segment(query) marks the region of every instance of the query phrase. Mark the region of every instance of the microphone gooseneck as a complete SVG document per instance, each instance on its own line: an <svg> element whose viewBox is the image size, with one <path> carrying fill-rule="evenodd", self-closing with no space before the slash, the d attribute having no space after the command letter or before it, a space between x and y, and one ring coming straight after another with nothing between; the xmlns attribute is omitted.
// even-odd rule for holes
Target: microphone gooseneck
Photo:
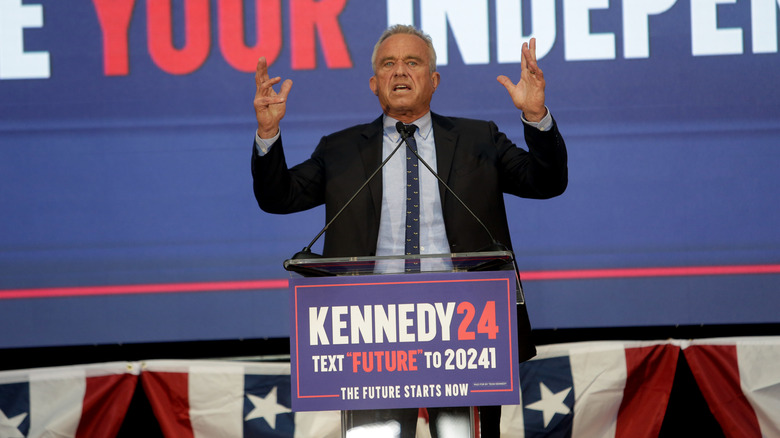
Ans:
<svg viewBox="0 0 780 438"><path fill-rule="evenodd" d="M381 163L363 183L339 210L314 238L307 246L293 256L293 259L301 259L320 258L323 256L311 252L311 248L316 242L327 230L330 226L354 200L357 196L394 155L400 148L403 142L399 142L399 143L388 156Z"/></svg>
<svg viewBox="0 0 780 438"><path fill-rule="evenodd" d="M396 124L396 128L401 136L404 143L406 143L407 147L428 170L445 188L466 210L477 222L484 230L488 236L491 242L486 248L481 251L508 251L507 247L495 239L489 229L471 209L467 205L444 181L439 175L418 153L408 142L408 137L412 136L415 129L399 121Z"/></svg>
<svg viewBox="0 0 780 438"><path fill-rule="evenodd" d="M396 128L401 136L401 140L389 155L381 163L363 183L339 210L327 223L307 246L293 256L292 259L305 259L320 258L323 256L311 252L311 248L322 235L328 230L330 226L354 200L357 196L396 153L403 143L407 145L407 149L411 151L417 158L439 182L477 222L487 234L491 242L488 246L480 251L508 251L507 247L495 239L489 229L482 221L467 205L444 181L439 175L408 143L408 138L413 135L414 129L400 122L396 122Z"/></svg>

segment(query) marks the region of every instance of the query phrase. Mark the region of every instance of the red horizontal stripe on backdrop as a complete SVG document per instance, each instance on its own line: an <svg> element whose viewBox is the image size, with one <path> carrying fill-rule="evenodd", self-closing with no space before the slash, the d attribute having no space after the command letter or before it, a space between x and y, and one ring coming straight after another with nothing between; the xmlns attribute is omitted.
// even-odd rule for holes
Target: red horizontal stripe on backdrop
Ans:
<svg viewBox="0 0 780 438"><path fill-rule="evenodd" d="M199 292L242 291L284 289L288 287L288 279L186 283L95 286L0 290L0 300L9 299L49 298L64 297L170 293ZM653 277L692 276L737 275L780 274L780 264L765 265L699 266L668 267L626 268L544 271L532 271L520 273L523 281L599 279Z"/></svg>
<svg viewBox="0 0 780 438"><path fill-rule="evenodd" d="M521 273L521 279L530 281L537 280L569 280L592 279L621 278L650 277L689 276L735 275L780 274L780 264L773 265L746 265L724 266L694 266L672 267L626 268L578 270L540 271Z"/></svg>
<svg viewBox="0 0 780 438"><path fill-rule="evenodd" d="M0 299L47 298L85 296L98 296L136 294L175 293L190 292L207 292L251 290L284 289L288 288L288 281L284 279L273 279L265 280L189 283L121 285L111 286L92 286L30 289L0 290Z"/></svg>

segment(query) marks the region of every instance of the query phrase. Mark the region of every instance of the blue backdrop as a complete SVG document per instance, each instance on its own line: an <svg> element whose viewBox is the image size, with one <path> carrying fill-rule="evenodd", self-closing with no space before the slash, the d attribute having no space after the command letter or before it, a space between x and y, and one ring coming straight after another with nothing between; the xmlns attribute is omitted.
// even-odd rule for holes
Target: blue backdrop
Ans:
<svg viewBox="0 0 780 438"><path fill-rule="evenodd" d="M281 262L308 243L323 225L323 209L283 217L260 212L252 195L249 162L255 123L252 106L255 61L261 53L273 61L271 73L295 81L282 128L290 163L306 159L322 135L378 117L380 109L368 86L372 45L387 23L410 22L431 33L438 49L442 82L434 97L434 112L494 120L510 137L522 142L522 124L503 87L494 79L501 73L518 80L520 37L538 37L540 64L547 80L547 102L570 148L570 186L562 197L544 201L507 198L514 244L521 270L530 274L525 286L532 323L535 328L780 322L780 232L777 227L780 193L780 103L778 37L779 0L723 1L494 0L389 0L385 3L338 0L99 0L76 2L49 0L0 0L0 329L4 334L0 347L277 337L288 335L286 292L273 281L288 278ZM646 268L712 267L694 276L671 270L642 274ZM160 293L166 285L179 285L176 293ZM741 274L722 275L733 267L745 268ZM555 274L583 271L563 280Z"/></svg>

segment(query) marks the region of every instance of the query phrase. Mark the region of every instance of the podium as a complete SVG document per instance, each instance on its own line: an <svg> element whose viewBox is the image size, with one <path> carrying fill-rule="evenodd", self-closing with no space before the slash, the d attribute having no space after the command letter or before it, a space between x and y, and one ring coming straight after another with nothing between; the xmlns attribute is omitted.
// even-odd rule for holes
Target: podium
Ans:
<svg viewBox="0 0 780 438"><path fill-rule="evenodd" d="M519 403L518 363L535 355L523 292L513 254L509 250L470 253L428 255L289 259L283 265L293 275L290 281L292 406L294 411L342 410L342 436L351 438L414 437L418 408L428 408L431 428L437 427L438 437L479 437L480 419L478 407Z"/></svg>

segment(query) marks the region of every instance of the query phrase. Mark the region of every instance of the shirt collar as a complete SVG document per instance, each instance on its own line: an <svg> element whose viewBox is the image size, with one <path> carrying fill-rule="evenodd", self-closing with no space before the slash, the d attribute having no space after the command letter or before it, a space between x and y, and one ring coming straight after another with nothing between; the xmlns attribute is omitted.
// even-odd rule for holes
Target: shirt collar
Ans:
<svg viewBox="0 0 780 438"><path fill-rule="evenodd" d="M431 112L429 111L423 116L411 123L417 126L417 133L423 140L427 140L432 131L432 123ZM398 120L384 114L383 121L384 134L388 136L394 142L400 140L400 135L395 127Z"/></svg>

